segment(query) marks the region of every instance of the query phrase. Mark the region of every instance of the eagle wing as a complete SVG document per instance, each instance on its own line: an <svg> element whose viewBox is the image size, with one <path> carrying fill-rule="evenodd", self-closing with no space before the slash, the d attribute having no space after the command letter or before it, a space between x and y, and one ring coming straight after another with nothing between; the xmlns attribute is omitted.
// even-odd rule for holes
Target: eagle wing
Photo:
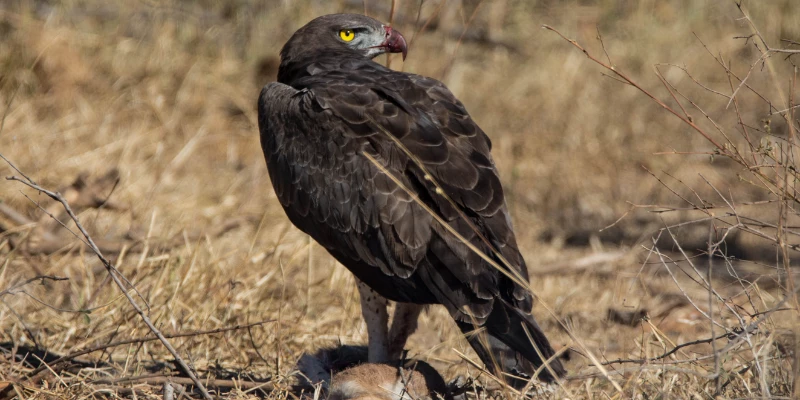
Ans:
<svg viewBox="0 0 800 400"><path fill-rule="evenodd" d="M272 82L262 90L258 106L262 145L275 192L293 223L324 246L347 266L348 261L379 268L384 274L402 279L415 279L459 320L484 319L489 315L497 298L526 312L531 308L531 294L494 268L438 221L443 221L473 246L498 261L500 253L516 274L527 281L527 270L516 243L497 171L490 154L491 141L471 118L463 106L444 85L434 79L392 71L374 63L365 62L357 65L333 65L313 64L308 68L311 74L288 85Z"/></svg>

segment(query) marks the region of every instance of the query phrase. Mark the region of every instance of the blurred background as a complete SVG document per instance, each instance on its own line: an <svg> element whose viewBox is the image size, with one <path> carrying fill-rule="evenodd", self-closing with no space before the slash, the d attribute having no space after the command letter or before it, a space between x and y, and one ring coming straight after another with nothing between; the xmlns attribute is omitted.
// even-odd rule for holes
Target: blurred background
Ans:
<svg viewBox="0 0 800 400"><path fill-rule="evenodd" d="M778 252L775 229L798 219L784 213L774 191L718 151L698 133L542 25L550 25L678 110L677 97L695 122L728 146L766 152L786 143L791 132L782 109L789 108L794 60L778 53L758 63L764 48L733 0L566 1L544 0L172 1L5 1L0 3L0 153L40 185L69 194L81 220L122 273L133 282L151 307L150 316L165 331L176 332L276 320L248 331L201 336L178 341L176 347L201 371L224 370L278 382L291 374L298 356L326 345L364 343L366 337L352 276L288 222L272 191L260 149L255 102L262 86L276 78L280 48L295 30L318 15L337 12L365 13L399 28L410 44L408 58L375 59L396 69L438 78L452 90L491 139L521 247L530 267L533 289L554 315L537 304L534 313L558 347L575 346L574 336L602 360L656 356L674 344L709 336L709 325L698 303L708 305L708 292L681 257L694 257L708 248L709 222L674 226L671 238L662 227L704 217L694 206L730 206L722 197L759 222L762 236L736 230L714 232L733 261L718 263L721 324L741 324L730 303L752 315L775 306L786 288L779 266L797 259ZM70 280L29 285L0 297L0 342L35 345L61 354L100 342L144 335L148 332L99 263L70 233L58 227L34 202L67 222L50 200L14 181L0 181L0 291L33 276L56 275ZM442 309L433 308L410 343L411 355L430 362L448 378L478 375L451 350L470 352ZM770 47L800 49L800 9L794 0L744 1L746 11ZM140 374L151 360L169 360L159 344L112 349L91 359L130 360L121 374ZM770 381L752 376L729 382L729 394L746 393L748 378L773 392L787 391L791 369L777 368ZM627 394L666 391L663 372L622 377ZM708 389L693 374L676 373L669 394L681 398ZM590 376L598 371L581 355L571 355L570 372ZM614 392L604 379L569 381L579 396L583 387ZM28 367L0 360L0 372L9 380ZM49 383L56 393L83 393L68 381ZM671 264L647 251L654 244L677 261ZM683 94L671 97L656 72ZM770 332L796 332L779 320ZM3 161L0 175L20 175ZM732 369L753 359L728 358ZM782 360L771 345L763 353ZM751 127L749 145L741 126Z"/></svg>

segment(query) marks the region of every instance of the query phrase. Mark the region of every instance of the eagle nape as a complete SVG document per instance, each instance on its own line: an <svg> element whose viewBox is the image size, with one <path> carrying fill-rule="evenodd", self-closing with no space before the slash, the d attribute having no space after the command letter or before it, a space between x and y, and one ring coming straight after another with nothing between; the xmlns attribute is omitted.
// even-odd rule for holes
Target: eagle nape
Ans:
<svg viewBox="0 0 800 400"><path fill-rule="evenodd" d="M443 304L489 370L501 377L506 373L522 377L510 382L521 388L544 362L556 353L530 313L533 299L526 284L508 276L529 277L526 263L519 250L497 169L491 154L491 141L446 86L435 79L389 69L371 59L387 52L407 53L407 44L400 33L374 19L356 14L334 14L318 17L296 31L282 49L277 81L264 86L258 101L258 118L262 148L275 194L292 224L315 240L356 276L368 333L368 361L385 363L396 359L415 328L422 305ZM567 373L558 359L552 359L539 377L547 382ZM387 301L398 302L393 325L388 327ZM477 328L487 336L483 339L470 333Z"/></svg>

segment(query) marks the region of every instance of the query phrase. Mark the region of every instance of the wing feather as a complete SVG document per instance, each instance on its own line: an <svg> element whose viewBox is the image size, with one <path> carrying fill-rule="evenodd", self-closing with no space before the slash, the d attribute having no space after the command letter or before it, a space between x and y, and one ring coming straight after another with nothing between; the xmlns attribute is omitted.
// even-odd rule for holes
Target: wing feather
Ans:
<svg viewBox="0 0 800 400"><path fill-rule="evenodd" d="M443 84L430 78L395 72L373 63L345 66L358 71L344 74L343 70L308 67L317 74L301 78L292 87L278 83L267 85L259 98L259 121L262 142L275 192L293 223L334 254L341 254L357 263L374 267L389 276L418 280L415 287L423 286L459 320L484 319L490 314L495 296L500 296L519 307L530 309L531 297L527 291L507 279L457 238L417 202L422 202L474 246L491 256L497 252L512 263L516 271L527 279L527 269L517 247L498 175L490 154L491 142L470 117L465 108ZM440 185L455 207L442 195L428 178L428 173ZM423 163L421 168L398 146L397 141ZM380 169L363 156L366 152L380 164ZM486 243L472 228L476 226L490 243ZM396 181L415 193L417 200L398 185Z"/></svg>

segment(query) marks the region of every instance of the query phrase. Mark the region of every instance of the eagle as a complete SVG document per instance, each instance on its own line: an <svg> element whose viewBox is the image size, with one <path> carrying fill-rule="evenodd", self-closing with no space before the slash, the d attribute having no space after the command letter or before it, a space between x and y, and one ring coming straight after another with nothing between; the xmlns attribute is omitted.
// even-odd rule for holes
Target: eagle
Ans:
<svg viewBox="0 0 800 400"><path fill-rule="evenodd" d="M549 382L566 372L541 328L530 314L533 298L528 286L528 270L517 243L496 167L491 155L491 141L470 116L464 106L443 83L429 77L392 70L372 60L384 53L407 53L407 42L398 31L368 16L353 14L333 14L318 17L296 31L281 49L277 81L263 87L257 103L261 143L273 189L291 223L310 236L355 275L367 329L369 362L386 363L399 360L408 337L416 330L418 316L426 305L443 304L488 370L521 388L539 368L539 378ZM388 327L388 301L396 302L392 325Z"/></svg>

